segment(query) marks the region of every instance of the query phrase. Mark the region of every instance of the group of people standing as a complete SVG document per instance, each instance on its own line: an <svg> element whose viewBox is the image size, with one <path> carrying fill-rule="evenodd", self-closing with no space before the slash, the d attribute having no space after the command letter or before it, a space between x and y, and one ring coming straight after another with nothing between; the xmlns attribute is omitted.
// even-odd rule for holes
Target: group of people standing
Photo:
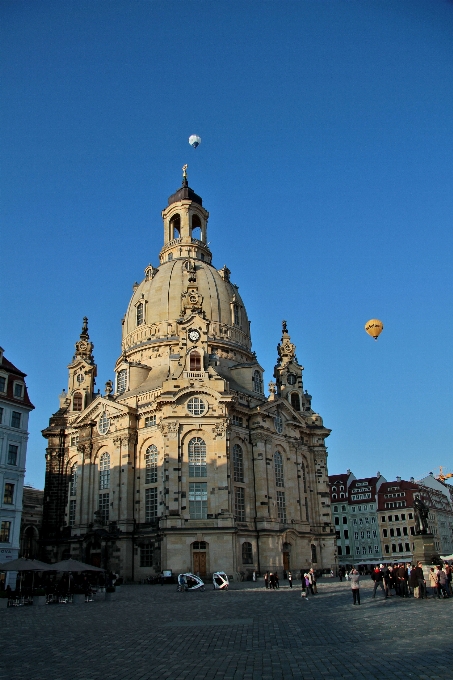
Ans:
<svg viewBox="0 0 453 680"><path fill-rule="evenodd" d="M416 564L402 563L386 566L382 564L374 569L371 575L374 584L372 598L376 597L376 591L380 588L385 598L395 595L404 598L412 596L417 599L428 598L427 584L423 570L422 561ZM429 585L431 589L432 597L443 598L452 596L452 567L447 564L443 567L439 566L430 568L429 577ZM360 604L360 575L354 567L346 577L351 581L351 589L353 597L353 604Z"/></svg>
<svg viewBox="0 0 453 680"><path fill-rule="evenodd" d="M266 572L264 575L264 580L266 589L278 589L279 587L279 580L278 573L276 572Z"/></svg>

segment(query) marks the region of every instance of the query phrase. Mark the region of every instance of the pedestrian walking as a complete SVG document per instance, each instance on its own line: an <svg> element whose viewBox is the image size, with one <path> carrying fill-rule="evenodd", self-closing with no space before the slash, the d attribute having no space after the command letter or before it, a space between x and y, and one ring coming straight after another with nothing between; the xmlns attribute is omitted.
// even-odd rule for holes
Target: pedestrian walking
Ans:
<svg viewBox="0 0 453 680"><path fill-rule="evenodd" d="M311 578L311 582L313 591L313 594L317 594L318 592L317 585L316 576L315 572L313 568L311 568L309 573L310 573Z"/></svg>
<svg viewBox="0 0 453 680"><path fill-rule="evenodd" d="M427 598L426 586L426 582L424 577L423 566L421 560L417 564L415 571L416 571L418 580L418 596L420 599Z"/></svg>
<svg viewBox="0 0 453 680"><path fill-rule="evenodd" d="M275 588L278 589L279 589L279 579L278 572L275 572L274 576L274 580Z"/></svg>
<svg viewBox="0 0 453 680"><path fill-rule="evenodd" d="M267 590L269 587L269 572L266 571L264 575L264 579L265 587Z"/></svg>
<svg viewBox="0 0 453 680"><path fill-rule="evenodd" d="M353 568L350 573L349 576L351 583L351 589L353 597L353 605L360 605L360 589L359 582L360 576L356 569Z"/></svg>
<svg viewBox="0 0 453 680"><path fill-rule="evenodd" d="M275 577L274 573L270 572L269 575L269 585L270 589L274 589L276 588L276 584Z"/></svg>
<svg viewBox="0 0 453 680"><path fill-rule="evenodd" d="M288 577L289 587L292 588L292 575L290 570L288 573Z"/></svg>
<svg viewBox="0 0 453 680"><path fill-rule="evenodd" d="M401 597L408 598L408 575L406 567L404 563L401 563L397 570L397 577L399 585L399 594Z"/></svg>

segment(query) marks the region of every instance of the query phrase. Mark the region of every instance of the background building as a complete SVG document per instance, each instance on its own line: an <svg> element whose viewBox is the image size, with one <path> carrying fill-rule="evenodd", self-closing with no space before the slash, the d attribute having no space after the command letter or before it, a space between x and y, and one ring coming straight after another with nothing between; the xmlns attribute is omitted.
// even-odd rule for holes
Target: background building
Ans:
<svg viewBox="0 0 453 680"><path fill-rule="evenodd" d="M205 575L221 568L231 574L307 568L329 569L335 565L335 538L331 518L325 439L330 433L311 405L311 397L303 388L302 368L284 321L269 398L264 395L263 371L251 346L250 325L244 304L226 266L217 270L213 265L207 237L208 213L184 177L182 187L171 196L163 213L164 241L157 267L147 265L142 283L136 283L122 325L122 350L115 367L115 382L107 382L104 396L95 393L96 366L86 318L69 368L68 391L60 395L60 407L42 434L48 440L44 502L43 539L44 556L53 561L69 555L117 571L130 580L163 570L192 571Z"/></svg>
<svg viewBox="0 0 453 680"><path fill-rule="evenodd" d="M19 554L20 542L20 531L22 507L22 496L25 470L28 435L28 419L30 411L34 408L29 398L25 381L26 374L17 369L4 355L4 350L0 347L0 502L0 563L9 561L17 558ZM15 586L16 572L7 572L7 585Z"/></svg>
<svg viewBox="0 0 453 680"><path fill-rule="evenodd" d="M420 492L419 487L412 481L405 481L399 477L394 481L381 484L378 495L378 509L379 527L384 560L389 561L398 560L411 561L414 547L411 537L415 535L415 527L413 503L414 495Z"/></svg>
<svg viewBox="0 0 453 680"><path fill-rule="evenodd" d="M378 471L376 477L358 479L348 470L346 474L329 476L332 511L336 534L339 565L346 567L363 565L368 566L374 565L382 560L382 551L378 525L377 507L378 503L377 498L378 491L386 480Z"/></svg>
<svg viewBox="0 0 453 680"><path fill-rule="evenodd" d="M453 490L451 486L434 477L433 473L431 473L417 482L423 493L423 499L430 508L429 521L430 529L434 536L434 546L439 555L448 555L453 554Z"/></svg>
<svg viewBox="0 0 453 680"><path fill-rule="evenodd" d="M23 488L23 498L20 537L20 556L25 558L32 559L39 558L43 511L43 503L44 491L25 485Z"/></svg>

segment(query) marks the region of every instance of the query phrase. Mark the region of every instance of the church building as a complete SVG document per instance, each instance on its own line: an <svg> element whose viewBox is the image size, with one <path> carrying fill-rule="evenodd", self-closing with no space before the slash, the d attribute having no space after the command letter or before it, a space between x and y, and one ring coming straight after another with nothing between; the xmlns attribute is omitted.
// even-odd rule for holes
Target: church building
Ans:
<svg viewBox="0 0 453 680"><path fill-rule="evenodd" d="M252 348L250 325L243 301L227 267L214 268L207 235L208 215L201 198L189 187L185 170L182 185L170 198L162 213L164 240L157 267L147 265L142 282L134 285L132 297L122 322L122 350L115 366L115 381L106 382L104 395L95 392L96 366L86 318L70 364L68 389L60 397L60 407L42 434L47 440L42 555L52 562L70 556L114 571L132 581L169 569L175 574L191 571L205 577L220 569L235 577L274 571L333 568L336 562L336 546L331 514L325 439L331 433L311 406L311 397L303 388L303 371L284 321L269 397L263 391L263 370Z"/></svg>

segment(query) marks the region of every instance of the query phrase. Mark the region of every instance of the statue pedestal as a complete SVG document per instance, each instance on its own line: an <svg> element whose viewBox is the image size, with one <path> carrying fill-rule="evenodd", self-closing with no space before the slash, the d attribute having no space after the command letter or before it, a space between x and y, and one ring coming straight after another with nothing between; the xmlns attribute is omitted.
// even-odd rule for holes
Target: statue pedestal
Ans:
<svg viewBox="0 0 453 680"><path fill-rule="evenodd" d="M437 554L434 545L434 534L420 534L412 537L412 541L414 545L413 556L413 561L415 564L420 561L422 563L425 575L425 578L427 578L430 566L432 566L432 558Z"/></svg>

